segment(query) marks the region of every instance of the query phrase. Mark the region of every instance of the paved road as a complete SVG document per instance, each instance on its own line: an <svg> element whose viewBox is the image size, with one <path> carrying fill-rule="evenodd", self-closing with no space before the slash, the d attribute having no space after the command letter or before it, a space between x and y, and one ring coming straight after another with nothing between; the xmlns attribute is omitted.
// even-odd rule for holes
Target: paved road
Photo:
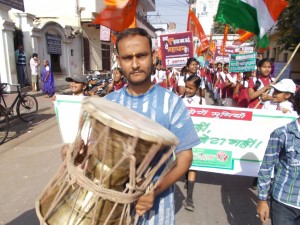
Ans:
<svg viewBox="0 0 300 225"><path fill-rule="evenodd" d="M20 124L21 122L16 120L13 129L15 133L9 140L0 147L0 177L1 181L0 190L0 224L15 225L38 225L39 223L34 211L35 201L49 180L55 172L61 161L60 156L60 151L62 143L53 110L51 101L39 95L38 100L43 106L38 118L33 124ZM184 196L186 195L186 191L183 187L183 181L176 182L176 217L177 225L228 225L255 225L260 223L256 217L255 206L256 208L256 192L250 188L253 178L249 177L226 175L203 172L198 172L194 190L195 212L186 211L183 207Z"/></svg>

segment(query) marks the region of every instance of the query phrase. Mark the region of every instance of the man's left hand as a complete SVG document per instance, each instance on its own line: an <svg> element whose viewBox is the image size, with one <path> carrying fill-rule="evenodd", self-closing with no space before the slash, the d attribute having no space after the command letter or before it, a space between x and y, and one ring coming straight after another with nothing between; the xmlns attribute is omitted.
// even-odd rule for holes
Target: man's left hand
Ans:
<svg viewBox="0 0 300 225"><path fill-rule="evenodd" d="M136 213L140 216L144 215L147 211L151 209L154 203L155 197L155 189L149 193L142 196L138 199L137 203L135 209L136 207Z"/></svg>

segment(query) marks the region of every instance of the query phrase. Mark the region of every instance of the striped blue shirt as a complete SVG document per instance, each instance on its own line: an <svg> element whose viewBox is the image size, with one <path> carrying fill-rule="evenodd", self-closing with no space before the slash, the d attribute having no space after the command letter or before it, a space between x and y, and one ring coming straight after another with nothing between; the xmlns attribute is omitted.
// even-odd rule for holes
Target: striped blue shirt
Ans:
<svg viewBox="0 0 300 225"><path fill-rule="evenodd" d="M16 61L17 65L26 65L26 56L24 52L19 53L21 52L19 52L17 55L17 63Z"/></svg>
<svg viewBox="0 0 300 225"><path fill-rule="evenodd" d="M282 203L293 207L300 208L300 137L297 120L288 124L273 131L270 138L258 175L258 199L266 201L271 184L271 175L274 167L274 178L271 189L271 193L273 198Z"/></svg>
<svg viewBox="0 0 300 225"><path fill-rule="evenodd" d="M133 96L128 94L125 87L106 96L106 99L119 103L138 112L151 119L157 122L169 130L178 138L179 142L175 151L177 153L191 148L201 143L200 142L188 111L181 98L172 92L156 84L145 94L137 96ZM156 197L153 208L150 210L140 219L138 224L169 225L175 224L175 217L174 190L174 186L172 186ZM156 177L160 177L158 173Z"/></svg>

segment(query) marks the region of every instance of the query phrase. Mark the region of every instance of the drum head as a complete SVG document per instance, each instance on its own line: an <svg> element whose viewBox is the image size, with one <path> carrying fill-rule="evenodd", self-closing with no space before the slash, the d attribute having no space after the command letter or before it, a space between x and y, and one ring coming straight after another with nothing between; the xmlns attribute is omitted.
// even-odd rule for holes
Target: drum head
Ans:
<svg viewBox="0 0 300 225"><path fill-rule="evenodd" d="M137 112L117 103L110 101L106 100L103 98L90 97L84 99L82 103L83 110L87 112L105 125L131 136L140 138L144 140L156 143L160 141L165 145L175 145L179 143L175 135L171 132L158 123L143 115Z"/></svg>

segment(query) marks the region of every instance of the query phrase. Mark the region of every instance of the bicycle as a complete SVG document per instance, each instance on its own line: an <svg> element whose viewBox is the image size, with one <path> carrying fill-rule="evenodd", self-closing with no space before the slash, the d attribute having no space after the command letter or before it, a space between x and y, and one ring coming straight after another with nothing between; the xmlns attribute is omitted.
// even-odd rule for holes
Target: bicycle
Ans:
<svg viewBox="0 0 300 225"><path fill-rule="evenodd" d="M7 113L6 112L5 108L1 105L0 106L0 144L2 144L6 139L8 135L10 127L9 124L9 118Z"/></svg>
<svg viewBox="0 0 300 225"><path fill-rule="evenodd" d="M16 105L16 111L18 116L21 120L25 122L29 122L33 120L36 116L38 111L38 103L36 99L33 95L27 94L26 92L22 93L21 85L17 84L0 83L0 133L1 131L0 138L0 144L3 143L6 138L8 134L9 128L9 115L13 115L14 111L13 110ZM4 90L8 85L17 87L17 95L14 100L12 104L8 107L4 98L3 93ZM8 129L7 126L7 120L8 122Z"/></svg>

